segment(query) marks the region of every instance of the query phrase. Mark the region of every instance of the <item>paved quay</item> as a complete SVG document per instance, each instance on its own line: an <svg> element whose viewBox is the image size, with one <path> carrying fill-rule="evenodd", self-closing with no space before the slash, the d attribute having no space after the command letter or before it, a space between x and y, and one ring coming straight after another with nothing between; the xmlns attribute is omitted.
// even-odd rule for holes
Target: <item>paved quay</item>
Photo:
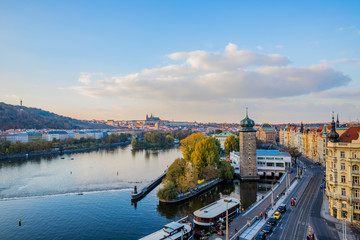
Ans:
<svg viewBox="0 0 360 240"><path fill-rule="evenodd" d="M262 213L268 212L271 205L271 192L266 195L263 199L256 203L240 215L232 220L229 224L229 235L232 236L239 230L250 222L254 217L258 216ZM286 177L284 177L280 183L274 187L273 195L274 203L275 203L287 187ZM219 239L225 239L225 235L221 236L216 234L213 234L208 238L212 240ZM291 174L286 174L290 176L291 183L296 177L296 172L292 172ZM272 216L268 214L269 217Z"/></svg>

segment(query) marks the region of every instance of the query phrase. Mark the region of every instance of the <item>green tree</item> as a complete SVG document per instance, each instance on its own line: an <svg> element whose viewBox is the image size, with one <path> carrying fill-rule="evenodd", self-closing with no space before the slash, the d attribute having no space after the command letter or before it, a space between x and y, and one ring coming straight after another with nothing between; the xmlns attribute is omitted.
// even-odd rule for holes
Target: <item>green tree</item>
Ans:
<svg viewBox="0 0 360 240"><path fill-rule="evenodd" d="M181 176L185 174L184 173L186 165L186 161L182 158L178 158L171 164L167 172L166 177L166 181L170 181L174 183L176 183L177 179Z"/></svg>
<svg viewBox="0 0 360 240"><path fill-rule="evenodd" d="M290 154L293 159L294 157L295 163L297 162L297 158L301 157L302 153L298 151L298 149L294 147L288 149L288 153Z"/></svg>
<svg viewBox="0 0 360 240"><path fill-rule="evenodd" d="M221 129L216 129L215 132L215 134L219 134L223 132Z"/></svg>
<svg viewBox="0 0 360 240"><path fill-rule="evenodd" d="M219 171L220 177L224 178L225 179L233 179L234 175L234 169L229 162L223 160L223 161L220 162L219 167Z"/></svg>
<svg viewBox="0 0 360 240"><path fill-rule="evenodd" d="M166 200L175 199L177 196L178 195L177 190L175 183L171 182L172 181L167 181L164 185L163 187L158 190L157 195L159 198L160 199Z"/></svg>

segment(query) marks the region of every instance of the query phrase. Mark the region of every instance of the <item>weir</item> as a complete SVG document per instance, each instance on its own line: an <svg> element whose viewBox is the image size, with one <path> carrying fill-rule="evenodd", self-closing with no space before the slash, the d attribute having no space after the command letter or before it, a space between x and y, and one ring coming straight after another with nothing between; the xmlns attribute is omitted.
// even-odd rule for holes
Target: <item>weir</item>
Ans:
<svg viewBox="0 0 360 240"><path fill-rule="evenodd" d="M163 174L162 174L157 178L144 187L140 192L137 192L136 186L135 185L134 190L131 194L131 200L138 201L142 199L144 197L152 190L161 183L162 179L166 176L167 170L168 169L166 169Z"/></svg>

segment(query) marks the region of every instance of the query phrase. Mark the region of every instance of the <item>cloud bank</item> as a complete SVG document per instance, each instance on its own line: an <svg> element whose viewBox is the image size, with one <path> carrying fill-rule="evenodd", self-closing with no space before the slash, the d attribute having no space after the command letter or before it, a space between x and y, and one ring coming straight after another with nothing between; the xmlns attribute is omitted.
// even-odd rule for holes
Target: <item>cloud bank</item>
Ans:
<svg viewBox="0 0 360 240"><path fill-rule="evenodd" d="M282 55L257 53L247 50L239 50L235 44L229 43L225 48L224 52L193 51L189 52L177 52L169 54L168 58L175 62L166 66L158 68L145 69L139 72L122 76L114 76L102 79L92 80L94 76L98 77L104 75L97 73L81 73L79 81L83 85L70 87L80 94L97 98L108 97L115 97L126 100L136 99L158 101L229 101L233 99L268 99L297 96L313 93L317 93L348 84L351 80L348 76L324 64L302 67L290 66L290 59Z"/></svg>

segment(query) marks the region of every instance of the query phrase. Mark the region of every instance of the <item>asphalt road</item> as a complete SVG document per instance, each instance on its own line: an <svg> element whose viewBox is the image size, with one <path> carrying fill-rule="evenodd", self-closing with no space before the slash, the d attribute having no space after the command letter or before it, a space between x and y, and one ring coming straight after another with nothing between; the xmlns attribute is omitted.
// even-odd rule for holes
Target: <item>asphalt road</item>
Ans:
<svg viewBox="0 0 360 240"><path fill-rule="evenodd" d="M339 239L335 226L335 224L327 221L320 216L321 207L323 198L322 191L319 187L323 180L323 169L319 166L314 164L303 158L306 168L306 172L297 186L290 196L285 202L287 206L287 212L283 214L274 229L273 233L269 235L267 239L306 239L308 233L309 227L310 225L319 239ZM296 198L296 206L292 208L290 205L291 198Z"/></svg>

